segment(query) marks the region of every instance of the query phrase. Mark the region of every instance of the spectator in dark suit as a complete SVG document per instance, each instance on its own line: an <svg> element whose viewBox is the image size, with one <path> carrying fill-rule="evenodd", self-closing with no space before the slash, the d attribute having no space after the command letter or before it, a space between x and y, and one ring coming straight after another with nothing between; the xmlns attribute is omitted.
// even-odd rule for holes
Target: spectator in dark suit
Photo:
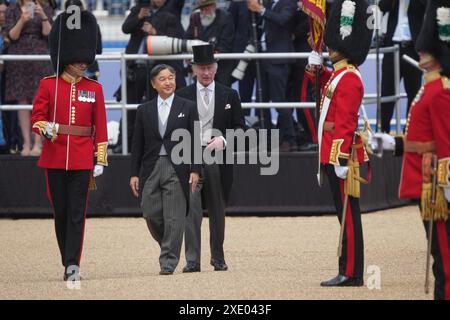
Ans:
<svg viewBox="0 0 450 320"><path fill-rule="evenodd" d="M228 10L232 18L234 25L234 33L235 35L233 43L233 52L238 53L244 52L248 44L252 41L251 22L251 15L249 10L245 1L236 2L232 1ZM243 79L239 81L239 94L241 98L241 102L251 102L255 83L256 72L255 61L253 60L248 63L246 71ZM244 115L250 115L250 109L243 109Z"/></svg>
<svg viewBox="0 0 450 320"><path fill-rule="evenodd" d="M176 16L179 21L181 21L181 17L183 6L184 8L185 0L157 0L154 2L163 3L160 7L161 7L161 10L168 12Z"/></svg>
<svg viewBox="0 0 450 320"><path fill-rule="evenodd" d="M420 60L415 49L415 42L420 31L424 16L426 5L426 0L381 0L379 4L381 11L389 13L389 16L386 34L384 38L384 45L387 46L398 44L400 48L400 58L404 53L416 60ZM400 75L404 78L404 83L408 99L407 115L409 112L409 108L421 85L421 71L401 59ZM382 87L381 92L382 96L390 96L395 94L394 75L394 53L384 54L382 65ZM382 116L382 132L390 132L390 122L392 118L395 102L382 103L381 118Z"/></svg>
<svg viewBox="0 0 450 320"><path fill-rule="evenodd" d="M184 6L185 0L151 0L152 6L155 8L159 8L157 9L161 12L166 12L171 14L176 17L177 33L179 36L180 37L184 36L184 31L183 27L181 23L181 16L182 10Z"/></svg>
<svg viewBox="0 0 450 320"><path fill-rule="evenodd" d="M297 10L297 2L294 0L267 0L260 4L258 0L247 0L249 11L260 13L262 18L262 25L261 48L263 52L293 52L294 50L292 39L292 33L294 20L294 16ZM290 65L294 61L287 59L262 60L262 79L264 97L264 101L281 102L287 101L286 97L287 83ZM278 126L280 130L281 142L280 151L291 151L295 150L295 135L293 115L293 109L277 109L278 113ZM271 119L270 110L264 110L265 114L265 128L271 128Z"/></svg>
<svg viewBox="0 0 450 320"><path fill-rule="evenodd" d="M165 0L151 0L149 5L142 1L138 1L138 4L132 8L129 15L126 19L122 26L122 31L126 34L130 34L130 38L125 52L128 54L145 53L145 37L148 35L164 35L179 38L183 38L183 30L180 22L176 16L164 10ZM145 100L151 100L156 96L156 92L149 85L148 75L153 65L152 61L145 60L139 61L131 61L127 63L127 103L141 103L145 96ZM181 61L170 61L170 62L158 61L171 66L176 70L177 75L176 79L178 88L184 87L186 84L184 76L183 65ZM128 132L128 145L130 146L133 133L136 111L131 109L127 114ZM121 134L119 137L119 146L115 148L114 152L121 152ZM120 96L120 89L117 94Z"/></svg>
<svg viewBox="0 0 450 320"><path fill-rule="evenodd" d="M305 59L297 59L291 66L290 74L288 83L287 98L289 101L296 102L302 102L313 101L312 91L313 87L308 79L304 77L307 60ZM316 147L312 144L317 143L314 109L298 108L296 111L298 123L297 137L298 149L300 151L308 151ZM306 52L310 51L310 46L308 42L308 37L310 28L308 16L304 12L299 10L295 15L295 27L293 31L293 39L294 47L296 52Z"/></svg>
<svg viewBox="0 0 450 320"><path fill-rule="evenodd" d="M197 8L201 11L194 11L190 18L190 23L186 32L186 39L197 39L208 42L214 46L214 53L232 53L234 36L234 27L233 22L230 16L227 12L217 8L217 0L197 0ZM234 66L234 62L230 60L223 60L218 62L219 67L215 80L227 86L231 86L231 73Z"/></svg>

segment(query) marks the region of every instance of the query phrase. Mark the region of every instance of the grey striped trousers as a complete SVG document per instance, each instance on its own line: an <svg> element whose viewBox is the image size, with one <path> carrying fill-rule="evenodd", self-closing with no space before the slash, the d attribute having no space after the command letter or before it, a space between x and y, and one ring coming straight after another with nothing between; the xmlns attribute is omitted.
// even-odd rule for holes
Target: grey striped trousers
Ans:
<svg viewBox="0 0 450 320"><path fill-rule="evenodd" d="M141 208L149 230L152 236L160 245L161 251L159 259L161 270L166 270L174 271L179 261L185 224L186 209L187 203L181 184L170 161L169 157L165 156L160 156L156 163L153 171L146 181L142 194Z"/></svg>

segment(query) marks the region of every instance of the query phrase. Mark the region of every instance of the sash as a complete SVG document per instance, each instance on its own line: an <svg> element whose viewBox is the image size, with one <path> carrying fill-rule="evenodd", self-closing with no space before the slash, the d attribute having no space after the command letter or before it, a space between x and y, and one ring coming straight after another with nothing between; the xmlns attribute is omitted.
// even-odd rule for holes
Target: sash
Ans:
<svg viewBox="0 0 450 320"><path fill-rule="evenodd" d="M351 72L355 73L361 80L362 78L360 73L357 69L352 70L346 69L348 70L343 71L326 86L326 91L322 101L322 106L319 120L318 129L318 168L317 177L319 186L322 186L321 171L321 145L324 126L325 121L331 102L334 92L343 76L348 73Z"/></svg>

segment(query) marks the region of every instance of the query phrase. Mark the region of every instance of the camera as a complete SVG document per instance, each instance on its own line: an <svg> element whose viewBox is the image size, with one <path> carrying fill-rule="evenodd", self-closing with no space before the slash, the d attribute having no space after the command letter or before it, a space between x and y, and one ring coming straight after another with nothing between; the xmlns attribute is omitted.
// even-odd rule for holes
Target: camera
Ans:
<svg viewBox="0 0 450 320"><path fill-rule="evenodd" d="M245 72L248 66L248 63L251 61L249 60L240 60L236 68L233 70L232 75L234 78L238 80L242 80L244 78ZM255 48L253 44L248 44L246 48L245 49L244 53L254 53L256 52Z"/></svg>
<svg viewBox="0 0 450 320"><path fill-rule="evenodd" d="M175 38L164 36L156 36L148 35L145 41L146 45L145 51L149 55L157 55L176 54L186 52L192 53L193 52L192 48L193 46L209 44L205 42L200 40L190 40Z"/></svg>

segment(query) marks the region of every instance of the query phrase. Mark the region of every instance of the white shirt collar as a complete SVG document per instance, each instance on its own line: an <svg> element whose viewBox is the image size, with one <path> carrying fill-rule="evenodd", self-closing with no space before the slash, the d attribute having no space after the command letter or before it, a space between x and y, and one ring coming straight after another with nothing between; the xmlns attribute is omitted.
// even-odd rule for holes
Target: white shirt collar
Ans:
<svg viewBox="0 0 450 320"><path fill-rule="evenodd" d="M166 102L169 107L171 107L174 99L175 94L174 93L170 96L165 100L164 100L158 95L157 101L158 107L162 105L163 102Z"/></svg>
<svg viewBox="0 0 450 320"><path fill-rule="evenodd" d="M214 92L215 88L215 82L214 80L211 84L206 87L210 92ZM197 82L197 89L200 91L206 88L198 81Z"/></svg>

